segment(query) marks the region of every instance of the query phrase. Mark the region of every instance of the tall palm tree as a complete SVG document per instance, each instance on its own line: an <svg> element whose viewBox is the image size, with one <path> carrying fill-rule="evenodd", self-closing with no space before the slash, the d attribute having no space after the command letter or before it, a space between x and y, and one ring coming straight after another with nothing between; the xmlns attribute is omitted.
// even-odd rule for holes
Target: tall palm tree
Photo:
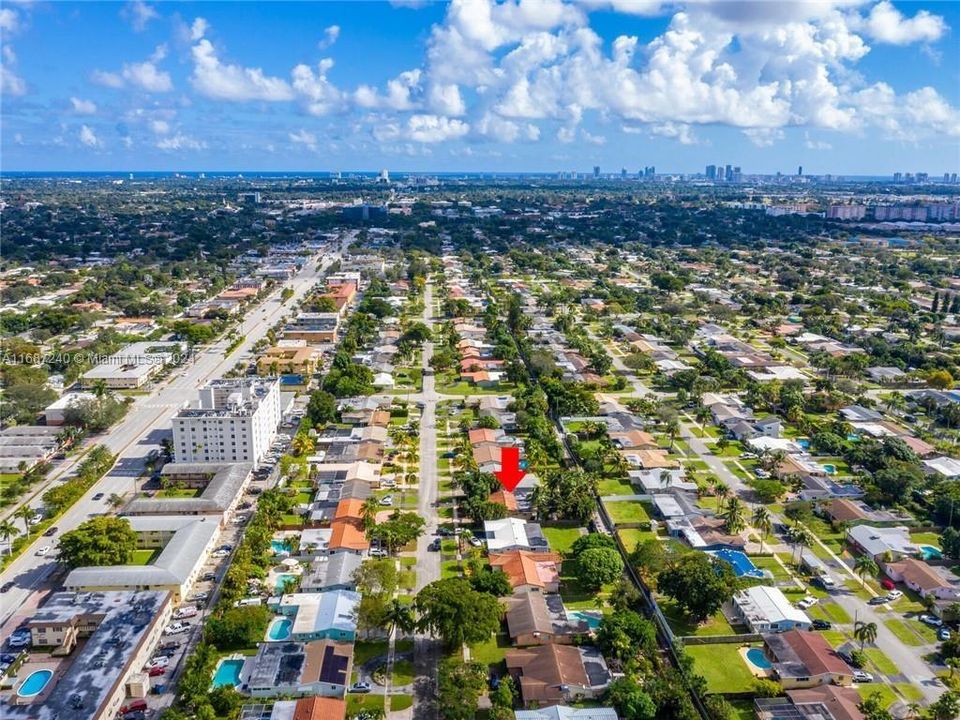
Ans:
<svg viewBox="0 0 960 720"><path fill-rule="evenodd" d="M876 576L879 572L879 568L875 560L868 555L861 555L855 560L854 569L857 575L861 578L862 586L865 587L865 580L866 576Z"/></svg>
<svg viewBox="0 0 960 720"><path fill-rule="evenodd" d="M23 522L25 530L25 534L30 535L30 521L37 512L27 505L23 505L14 512L12 516L16 519L24 521Z"/></svg>
<svg viewBox="0 0 960 720"><path fill-rule="evenodd" d="M813 541L812 533L804 526L798 525L790 529L790 540L794 547L794 551L793 560L794 564L798 564L797 549L799 548L802 554L802 547L809 547Z"/></svg>
<svg viewBox="0 0 960 720"><path fill-rule="evenodd" d="M770 532L772 528L772 522L769 512L765 506L758 506L754 511L751 517L751 522L754 528L760 533L761 543L761 555L764 550L764 542L766 537Z"/></svg>
<svg viewBox="0 0 960 720"><path fill-rule="evenodd" d="M745 506L739 498L735 496L730 499L722 516L725 522L726 531L732 534L737 534L743 531L745 527Z"/></svg>
<svg viewBox="0 0 960 720"><path fill-rule="evenodd" d="M714 494L717 499L717 507L718 511L722 511L727 497L729 497L730 491L728 485L722 481L718 480L714 484Z"/></svg>
<svg viewBox="0 0 960 720"><path fill-rule="evenodd" d="M361 522L365 531L368 531L376 525L376 516L379 510L379 500L372 496L365 500L361 507Z"/></svg>
<svg viewBox="0 0 960 720"><path fill-rule="evenodd" d="M659 476L661 487L665 489L671 487L673 475L669 469L662 469Z"/></svg>
<svg viewBox="0 0 960 720"><path fill-rule="evenodd" d="M865 644L876 642L878 628L876 623L872 622L867 622L859 621L855 623L854 636L860 643L860 649L862 653Z"/></svg>
<svg viewBox="0 0 960 720"><path fill-rule="evenodd" d="M0 522L0 538L2 538L5 543L9 543L10 539L18 533L16 526L8 519ZM12 552L12 546L8 546L8 552Z"/></svg>
<svg viewBox="0 0 960 720"><path fill-rule="evenodd" d="M408 634L412 633L416 628L416 621L410 606L402 602L397 598L393 598L388 605L384 612L383 621L387 628L388 635L395 627L398 633Z"/></svg>

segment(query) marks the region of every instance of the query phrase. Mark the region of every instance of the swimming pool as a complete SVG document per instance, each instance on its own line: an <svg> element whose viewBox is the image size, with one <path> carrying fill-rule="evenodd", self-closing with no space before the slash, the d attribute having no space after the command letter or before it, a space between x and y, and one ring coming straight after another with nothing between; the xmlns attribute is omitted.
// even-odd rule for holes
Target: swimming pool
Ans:
<svg viewBox="0 0 960 720"><path fill-rule="evenodd" d="M825 473L832 475L836 473L836 466L833 464L825 464L821 467L823 467Z"/></svg>
<svg viewBox="0 0 960 720"><path fill-rule="evenodd" d="M276 576L275 588L275 592L282 593L286 584L287 580L297 580L298 575L291 573L281 573Z"/></svg>
<svg viewBox="0 0 960 720"><path fill-rule="evenodd" d="M802 449L807 450L810 448L810 440L806 438L800 438L795 441L797 445L801 447Z"/></svg>
<svg viewBox="0 0 960 720"><path fill-rule="evenodd" d="M765 578L764 572L756 567L744 552L726 549L709 551L709 554L727 562L732 566L737 577L742 577Z"/></svg>
<svg viewBox="0 0 960 720"><path fill-rule="evenodd" d="M267 636L270 641L283 641L289 639L293 622L288 618L277 618L269 627Z"/></svg>
<svg viewBox="0 0 960 720"><path fill-rule="evenodd" d="M234 658L236 659L225 659L221 661L216 670L213 678L212 685L214 689L221 687L228 686L236 687L240 685L240 679L241 671L244 665L244 659Z"/></svg>
<svg viewBox="0 0 960 720"><path fill-rule="evenodd" d="M929 545L920 545L920 550L923 560L938 559L942 559L942 551L937 547Z"/></svg>
<svg viewBox="0 0 960 720"><path fill-rule="evenodd" d="M17 691L18 697L33 697L39 695L44 689L53 675L53 671L48 669L43 669L32 672L20 686Z"/></svg>
<svg viewBox="0 0 960 720"><path fill-rule="evenodd" d="M593 613L581 611L567 611L567 615L570 620L586 622L587 625L590 630L595 630L599 628L602 618L602 613Z"/></svg>
<svg viewBox="0 0 960 720"><path fill-rule="evenodd" d="M772 664L761 648L750 648L745 653L747 660L753 665L759 669L764 670L768 670L772 668Z"/></svg>
<svg viewBox="0 0 960 720"><path fill-rule="evenodd" d="M290 552L290 548L286 541L282 540L271 540L271 548L275 554L288 553Z"/></svg>

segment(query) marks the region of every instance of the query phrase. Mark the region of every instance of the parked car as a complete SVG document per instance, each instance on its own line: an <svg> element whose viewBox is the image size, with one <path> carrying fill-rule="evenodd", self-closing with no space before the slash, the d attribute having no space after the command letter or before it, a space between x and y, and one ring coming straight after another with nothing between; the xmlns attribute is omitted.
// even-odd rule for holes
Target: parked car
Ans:
<svg viewBox="0 0 960 720"><path fill-rule="evenodd" d="M370 548L369 553L370 557L383 558L387 557L388 553L385 549L381 548Z"/></svg>
<svg viewBox="0 0 960 720"><path fill-rule="evenodd" d="M919 618L920 621L929 626L934 627L941 627L943 623L941 619L933 615L929 614L922 614Z"/></svg>
<svg viewBox="0 0 960 720"><path fill-rule="evenodd" d="M19 628L14 631L8 639L8 646L12 649L18 649L26 647L31 644L31 634L28 628Z"/></svg>
<svg viewBox="0 0 960 720"><path fill-rule="evenodd" d="M819 602L819 600L812 596L808 596L797 602L797 609L805 610L813 606Z"/></svg>
<svg viewBox="0 0 960 720"><path fill-rule="evenodd" d="M104 498L104 493L97 493L93 496L92 500L94 501L98 501Z"/></svg>
<svg viewBox="0 0 960 720"><path fill-rule="evenodd" d="M951 639L951 632L948 628L944 627L940 627L937 634L938 640L943 641L947 641Z"/></svg>
<svg viewBox="0 0 960 720"><path fill-rule="evenodd" d="M156 656L149 661L146 665L147 669L152 669L157 667L161 667L165 668L169 665L170 661L169 657L165 656Z"/></svg>
<svg viewBox="0 0 960 720"><path fill-rule="evenodd" d="M8 592L15 587L15 581L6 581L0 588L0 593L4 593Z"/></svg>
<svg viewBox="0 0 960 720"><path fill-rule="evenodd" d="M178 622L174 622L169 625L164 629L163 634L168 635L173 635L183 633L189 631L189 626L183 623Z"/></svg>
<svg viewBox="0 0 960 720"><path fill-rule="evenodd" d="M869 599L868 602L869 605L873 606L885 604L888 602L887 596L877 596Z"/></svg>
<svg viewBox="0 0 960 720"><path fill-rule="evenodd" d="M171 657L177 653L179 645L172 647L161 647L156 653L157 656Z"/></svg>
<svg viewBox="0 0 960 720"><path fill-rule="evenodd" d="M47 537L51 537L57 534L59 528L56 526L52 526L46 530L43 534L43 536Z"/></svg>
<svg viewBox="0 0 960 720"><path fill-rule="evenodd" d="M869 683L874 681L873 675L867 672L859 670L855 670L853 673L853 678L855 682L864 683Z"/></svg>
<svg viewBox="0 0 960 720"><path fill-rule="evenodd" d="M196 607L191 605L187 605L177 609L174 613L174 618L179 620L180 619L188 618L196 616L199 613Z"/></svg>
<svg viewBox="0 0 960 720"><path fill-rule="evenodd" d="M386 495L378 502L382 506L392 506L394 501L392 495Z"/></svg>
<svg viewBox="0 0 960 720"><path fill-rule="evenodd" d="M887 590L895 590L895 583L889 578L884 578L881 582L882 587Z"/></svg>
<svg viewBox="0 0 960 720"><path fill-rule="evenodd" d="M825 620L819 619L815 619L812 623L812 627L817 630L829 630L832 626L830 622Z"/></svg>
<svg viewBox="0 0 960 720"><path fill-rule="evenodd" d="M49 554L52 548L49 546L42 546L36 551L36 555L41 557L45 556Z"/></svg>
<svg viewBox="0 0 960 720"><path fill-rule="evenodd" d="M147 673L149 677L156 677L162 675L166 672L167 666L157 666L149 668Z"/></svg>
<svg viewBox="0 0 960 720"><path fill-rule="evenodd" d="M119 712L124 715L135 712L146 710L148 706L146 701L142 699L135 699L126 705L121 707Z"/></svg>
<svg viewBox="0 0 960 720"><path fill-rule="evenodd" d="M428 550L435 552L441 550L441 541L439 538L435 538L428 546Z"/></svg>
<svg viewBox="0 0 960 720"><path fill-rule="evenodd" d="M367 693L371 692L371 684L367 682L357 682L350 686L349 691L351 693Z"/></svg>
<svg viewBox="0 0 960 720"><path fill-rule="evenodd" d="M887 595L888 600L892 602L899 599L903 596L903 592L899 590L893 589L895 590L890 591Z"/></svg>
<svg viewBox="0 0 960 720"><path fill-rule="evenodd" d="M475 536L471 536L468 541L471 546L476 547L482 547L482 540Z"/></svg>
<svg viewBox="0 0 960 720"><path fill-rule="evenodd" d="M202 575L200 579L204 582L216 581L216 573L212 572L207 572Z"/></svg>
<svg viewBox="0 0 960 720"><path fill-rule="evenodd" d="M204 591L192 595L188 598L188 602L203 602L209 599L211 593Z"/></svg>

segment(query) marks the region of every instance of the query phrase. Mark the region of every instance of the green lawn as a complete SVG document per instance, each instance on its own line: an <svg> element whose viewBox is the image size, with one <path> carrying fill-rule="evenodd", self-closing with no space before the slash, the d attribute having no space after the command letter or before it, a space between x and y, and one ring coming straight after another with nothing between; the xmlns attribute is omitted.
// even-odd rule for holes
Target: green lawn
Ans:
<svg viewBox="0 0 960 720"><path fill-rule="evenodd" d="M392 682L394 686L400 687L408 685L412 683L415 675L415 671L412 662L408 660L395 660L393 670Z"/></svg>
<svg viewBox="0 0 960 720"><path fill-rule="evenodd" d="M401 711L412 707L413 701L412 695L403 694L399 695L390 695L390 707L391 711Z"/></svg>
<svg viewBox="0 0 960 720"><path fill-rule="evenodd" d="M575 561L566 561L563 566L564 574L561 578L559 591L564 604L568 608L576 610L598 610L597 598L603 599L607 597L613 588L613 584L605 586L599 591L590 590L581 585L578 579L570 573L575 572Z"/></svg>
<svg viewBox="0 0 960 720"><path fill-rule="evenodd" d="M844 608L833 602L827 601L822 601L807 611L810 616L815 619L823 619L838 624L851 624L852 620Z"/></svg>
<svg viewBox="0 0 960 720"><path fill-rule="evenodd" d="M863 700L876 694L880 695L882 702L882 706L886 708L898 701L898 698L890 686L876 683L866 683L858 686L857 690Z"/></svg>
<svg viewBox="0 0 960 720"><path fill-rule="evenodd" d="M634 501L620 501L608 502L604 501L604 505L608 512L612 520L616 525L649 522L649 516L645 508L640 502Z"/></svg>
<svg viewBox="0 0 960 720"><path fill-rule="evenodd" d="M388 645L387 641L363 641L357 640L354 646L354 666L360 666L374 658L387 655L388 650Z"/></svg>
<svg viewBox="0 0 960 720"><path fill-rule="evenodd" d="M161 498L192 498L196 497L200 494L201 490L197 488L164 488L156 492L156 497Z"/></svg>
<svg viewBox="0 0 960 720"><path fill-rule="evenodd" d="M702 623L696 624L680 611L673 600L663 597L658 597L657 602L675 634L682 636L734 635L736 632L720 611Z"/></svg>
<svg viewBox="0 0 960 720"><path fill-rule="evenodd" d="M646 531L634 528L623 528L616 531L628 552L632 552L638 543L646 540L653 539L657 537L655 533L651 531Z"/></svg>
<svg viewBox="0 0 960 720"><path fill-rule="evenodd" d="M154 549L146 549L134 550L129 565L139 565L143 566L148 565L160 554L161 549L158 548Z"/></svg>
<svg viewBox="0 0 960 720"><path fill-rule="evenodd" d="M935 547L940 548L941 538L940 534L932 532L915 532L910 534L911 539L914 543L922 545L929 545Z"/></svg>
<svg viewBox="0 0 960 720"><path fill-rule="evenodd" d="M917 634L914 630L916 626L926 627L919 623L898 619L884 620L885 626L903 643L908 646L920 646L926 643L924 639Z"/></svg>
<svg viewBox="0 0 960 720"><path fill-rule="evenodd" d="M509 636L504 631L490 637L486 642L470 645L471 659L488 666L500 664L504 659L506 651L511 648Z"/></svg>
<svg viewBox="0 0 960 720"><path fill-rule="evenodd" d="M548 542L551 550L565 554L569 552L573 544L580 535L583 534L583 530L578 527L543 525L542 530Z"/></svg>
<svg viewBox="0 0 960 720"><path fill-rule="evenodd" d="M785 569L775 557L755 556L751 556L750 559L758 569L762 569L771 572L775 581L789 581L792 577L789 571Z"/></svg>
<svg viewBox="0 0 960 720"><path fill-rule="evenodd" d="M707 691L712 693L745 692L751 690L754 682L754 676L739 653L740 647L736 644L715 644L713 645L691 645L685 647L686 654L693 658L695 672L705 678L707 685Z"/></svg>
<svg viewBox="0 0 960 720"><path fill-rule="evenodd" d="M881 649L868 647L863 649L870 661L879 672L888 675L895 675L899 673L897 666L885 655Z"/></svg>
<svg viewBox="0 0 960 720"><path fill-rule="evenodd" d="M632 495L637 492L629 482L613 477L608 477L599 481L598 486L598 491L601 496L626 495Z"/></svg>
<svg viewBox="0 0 960 720"><path fill-rule="evenodd" d="M351 717L364 710L379 711L383 711L384 707L384 696L372 694L366 695L348 694L346 699L347 709L347 715Z"/></svg>

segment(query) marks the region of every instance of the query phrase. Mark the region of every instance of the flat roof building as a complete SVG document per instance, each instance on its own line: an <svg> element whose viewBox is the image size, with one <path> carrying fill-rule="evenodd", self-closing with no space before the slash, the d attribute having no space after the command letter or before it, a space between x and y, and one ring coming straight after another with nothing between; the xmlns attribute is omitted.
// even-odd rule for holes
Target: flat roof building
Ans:
<svg viewBox="0 0 960 720"><path fill-rule="evenodd" d="M794 629L809 629L811 621L807 614L793 605L779 589L761 585L745 589L733 597L733 605L740 618L756 633L782 632Z"/></svg>

